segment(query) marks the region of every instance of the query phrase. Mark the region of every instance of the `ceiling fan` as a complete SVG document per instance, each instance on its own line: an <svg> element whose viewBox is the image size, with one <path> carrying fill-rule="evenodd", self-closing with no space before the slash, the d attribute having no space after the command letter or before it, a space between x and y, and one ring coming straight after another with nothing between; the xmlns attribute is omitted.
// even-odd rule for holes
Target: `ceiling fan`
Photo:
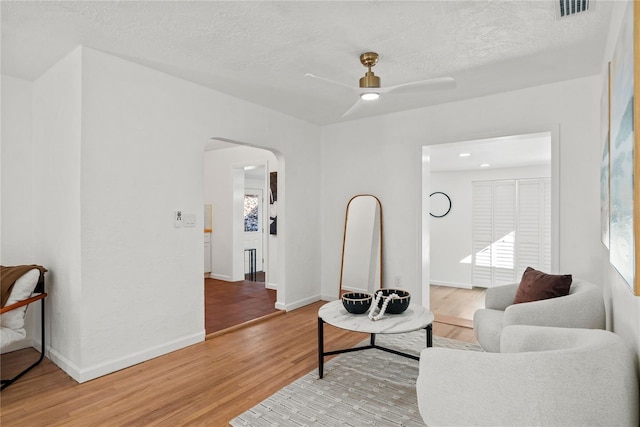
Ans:
<svg viewBox="0 0 640 427"><path fill-rule="evenodd" d="M305 74L306 77L312 78L322 82L347 88L352 91L357 91L360 93L359 98L356 103L343 114L342 117L349 116L369 102L375 101L383 95L394 93L403 93L427 90L450 89L455 88L456 84L455 79L448 77L442 77L416 81L400 84L383 88L380 77L375 75L371 68L378 62L379 55L374 52L366 52L360 55L360 63L369 69L359 81L359 89L343 83L309 73Z"/></svg>

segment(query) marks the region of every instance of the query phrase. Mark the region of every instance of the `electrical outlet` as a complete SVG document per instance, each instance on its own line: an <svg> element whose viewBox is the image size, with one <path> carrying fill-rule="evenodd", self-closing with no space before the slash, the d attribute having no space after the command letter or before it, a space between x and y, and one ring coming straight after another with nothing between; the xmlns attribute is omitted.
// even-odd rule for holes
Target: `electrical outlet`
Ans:
<svg viewBox="0 0 640 427"><path fill-rule="evenodd" d="M398 275L394 276L394 286L397 287L401 287L402 283L402 277L401 275Z"/></svg>
<svg viewBox="0 0 640 427"><path fill-rule="evenodd" d="M178 210L179 211L175 211L175 218L174 216L175 223L175 227L177 228L181 228L183 225L183 218L182 211Z"/></svg>

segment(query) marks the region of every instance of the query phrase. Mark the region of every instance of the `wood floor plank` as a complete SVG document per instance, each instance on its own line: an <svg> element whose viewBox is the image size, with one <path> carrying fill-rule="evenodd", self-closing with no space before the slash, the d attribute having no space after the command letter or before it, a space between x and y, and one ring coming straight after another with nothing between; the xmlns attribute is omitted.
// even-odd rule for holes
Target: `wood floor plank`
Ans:
<svg viewBox="0 0 640 427"><path fill-rule="evenodd" d="M452 318L457 318L471 320L473 319L473 315L476 310L484 307L486 289L482 288L474 288L470 289L432 285L430 286L431 308L432 312Z"/></svg>
<svg viewBox="0 0 640 427"><path fill-rule="evenodd" d="M234 282L230 282L209 278L204 278L205 310L205 327L207 335L224 331L232 327L237 327L245 323L267 315L281 313L281 311L275 309L277 295L275 290L265 288L264 279L261 283L247 280ZM264 278L264 273L259 274Z"/></svg>

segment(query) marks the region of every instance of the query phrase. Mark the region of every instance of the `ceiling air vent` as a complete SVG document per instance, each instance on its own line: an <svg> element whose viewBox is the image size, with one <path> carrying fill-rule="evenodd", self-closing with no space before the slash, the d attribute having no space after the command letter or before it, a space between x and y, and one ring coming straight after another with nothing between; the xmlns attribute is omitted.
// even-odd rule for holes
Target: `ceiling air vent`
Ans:
<svg viewBox="0 0 640 427"><path fill-rule="evenodd" d="M558 0L559 8L558 10L560 18L571 16L579 13L588 11L593 5L593 0Z"/></svg>

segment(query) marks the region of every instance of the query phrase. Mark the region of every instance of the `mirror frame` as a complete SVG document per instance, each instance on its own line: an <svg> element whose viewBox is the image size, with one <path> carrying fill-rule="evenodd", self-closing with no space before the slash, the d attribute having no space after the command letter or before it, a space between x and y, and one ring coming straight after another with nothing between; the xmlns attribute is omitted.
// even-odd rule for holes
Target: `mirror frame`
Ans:
<svg viewBox="0 0 640 427"><path fill-rule="evenodd" d="M371 194L357 194L351 198L347 204L345 215L342 249L341 264L340 272L339 291L338 298L341 298L342 294L348 291L343 291L342 285L344 269L344 260L346 241L348 219L349 217L349 208L353 200L359 197L371 197L375 199L379 210L379 244L380 248L379 255L379 265L380 285L379 289L383 289L383 266L382 262L383 258L383 223L382 206L379 198Z"/></svg>

